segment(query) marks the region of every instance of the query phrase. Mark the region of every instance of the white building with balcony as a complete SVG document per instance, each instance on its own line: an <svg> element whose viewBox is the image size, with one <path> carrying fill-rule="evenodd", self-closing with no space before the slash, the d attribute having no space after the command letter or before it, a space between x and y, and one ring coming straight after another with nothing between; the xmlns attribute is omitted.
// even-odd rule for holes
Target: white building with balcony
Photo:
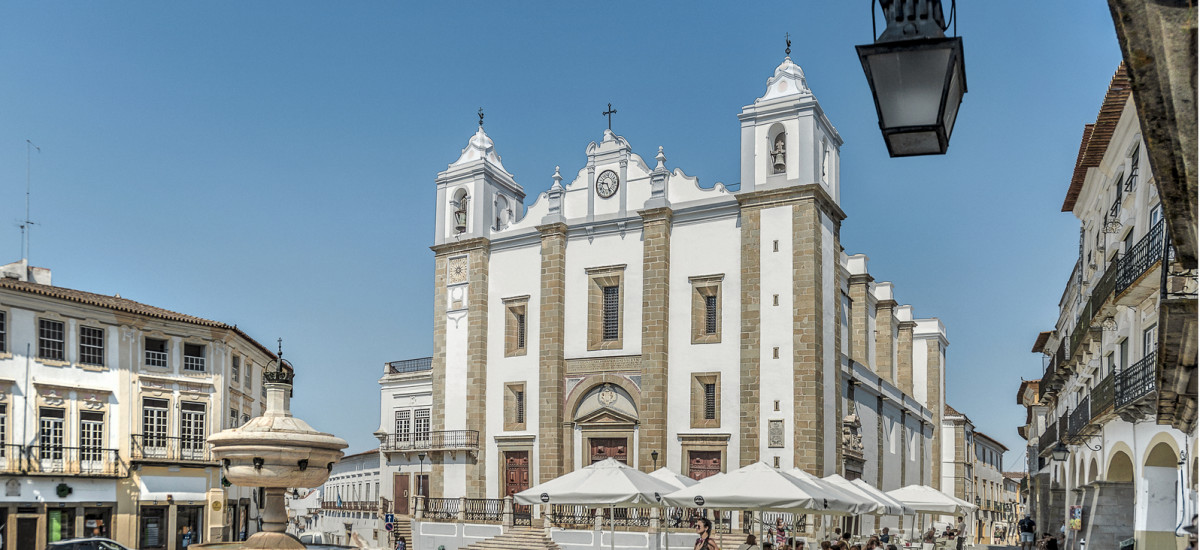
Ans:
<svg viewBox="0 0 1200 550"><path fill-rule="evenodd" d="M1037 384L1025 383L1018 398L1032 412L1024 433L1029 439L1034 508L1040 530L1054 532L1071 518L1071 507L1082 506L1079 521L1068 523L1068 544L1073 548L1082 538L1092 547L1115 548L1122 539L1136 538L1138 548L1182 548L1184 541L1173 533L1182 518L1176 517L1180 498L1176 483L1181 469L1188 473L1188 486L1195 488L1196 457L1186 451L1188 434L1158 422L1159 387L1156 375L1165 341L1178 348L1181 335L1159 332L1170 249L1165 238L1160 201L1149 166L1127 75L1123 65L1113 78L1095 123L1085 126L1076 165L1062 210L1080 219L1078 258L1060 300L1060 315L1054 330L1041 334L1033 349L1047 356L1046 373ZM1189 337L1194 358L1195 333ZM1054 454L1065 455L1063 461L1051 460Z"/></svg>

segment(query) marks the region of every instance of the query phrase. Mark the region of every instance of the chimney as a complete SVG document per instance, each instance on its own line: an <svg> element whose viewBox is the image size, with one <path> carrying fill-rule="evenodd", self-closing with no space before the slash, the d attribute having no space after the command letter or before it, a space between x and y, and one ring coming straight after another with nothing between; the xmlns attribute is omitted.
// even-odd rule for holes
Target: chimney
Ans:
<svg viewBox="0 0 1200 550"><path fill-rule="evenodd" d="M0 277L7 279L15 279L24 282L32 282L38 284L51 285L51 271L49 268L35 267L28 266L27 260L23 259L12 263L0 266Z"/></svg>

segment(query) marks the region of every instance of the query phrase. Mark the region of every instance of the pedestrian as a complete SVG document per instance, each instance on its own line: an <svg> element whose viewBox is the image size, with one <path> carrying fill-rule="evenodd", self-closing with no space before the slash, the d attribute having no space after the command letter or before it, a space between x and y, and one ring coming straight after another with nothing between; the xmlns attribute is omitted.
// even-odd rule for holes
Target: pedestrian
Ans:
<svg viewBox="0 0 1200 550"><path fill-rule="evenodd" d="M187 549L192 542L193 537L191 528L189 525L185 525L182 527L181 540L181 545L183 549Z"/></svg>
<svg viewBox="0 0 1200 550"><path fill-rule="evenodd" d="M888 527L883 527L882 532L878 538L880 542L886 544L891 542L891 536Z"/></svg>
<svg viewBox="0 0 1200 550"><path fill-rule="evenodd" d="M957 540L956 546L957 550L964 550L966 534L966 527L964 517L960 516L955 528L955 536Z"/></svg>
<svg viewBox="0 0 1200 550"><path fill-rule="evenodd" d="M1058 539L1047 532L1048 533L1044 533L1044 550L1059 550Z"/></svg>
<svg viewBox="0 0 1200 550"><path fill-rule="evenodd" d="M1024 518L1018 522L1018 530L1020 534L1020 543L1022 550L1033 550L1035 542L1036 523L1027 513Z"/></svg>
<svg viewBox="0 0 1200 550"><path fill-rule="evenodd" d="M407 550L407 542L405 537L402 536L398 538L396 549L399 550Z"/></svg>
<svg viewBox="0 0 1200 550"><path fill-rule="evenodd" d="M753 534L749 534L745 542L739 546L737 550L760 550L760 548L757 544L756 538Z"/></svg>
<svg viewBox="0 0 1200 550"><path fill-rule="evenodd" d="M782 518L777 518L776 525L770 529L770 536L773 538L774 548L783 548L787 541L787 527Z"/></svg>
<svg viewBox="0 0 1200 550"><path fill-rule="evenodd" d="M694 550L720 550L718 543L711 539L712 533L712 521L705 517L698 517L696 523L696 528L698 537L694 545Z"/></svg>

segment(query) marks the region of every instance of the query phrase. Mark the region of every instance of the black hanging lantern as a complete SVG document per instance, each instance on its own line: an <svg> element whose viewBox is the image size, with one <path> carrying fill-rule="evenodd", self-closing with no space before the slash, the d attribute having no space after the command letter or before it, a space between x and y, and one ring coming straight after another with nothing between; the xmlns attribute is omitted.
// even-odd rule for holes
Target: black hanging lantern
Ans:
<svg viewBox="0 0 1200 550"><path fill-rule="evenodd" d="M871 45L858 45L856 49L873 95L881 131L891 157L898 157L946 153L962 97L967 91L961 37L945 37L946 26L940 0L878 0L886 19L886 28ZM952 3L951 20L955 10Z"/></svg>
<svg viewBox="0 0 1200 550"><path fill-rule="evenodd" d="M1069 448L1061 441L1059 441L1051 452L1052 459L1057 462L1064 462L1069 458L1070 452Z"/></svg>

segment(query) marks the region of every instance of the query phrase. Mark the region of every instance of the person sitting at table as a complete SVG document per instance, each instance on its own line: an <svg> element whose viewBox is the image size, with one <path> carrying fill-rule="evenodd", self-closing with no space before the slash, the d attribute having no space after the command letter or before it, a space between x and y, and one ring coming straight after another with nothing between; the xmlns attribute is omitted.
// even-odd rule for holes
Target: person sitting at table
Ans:
<svg viewBox="0 0 1200 550"><path fill-rule="evenodd" d="M889 527L883 527L882 532L878 537L879 542L883 543L887 543L891 542L891 536L889 532Z"/></svg>

